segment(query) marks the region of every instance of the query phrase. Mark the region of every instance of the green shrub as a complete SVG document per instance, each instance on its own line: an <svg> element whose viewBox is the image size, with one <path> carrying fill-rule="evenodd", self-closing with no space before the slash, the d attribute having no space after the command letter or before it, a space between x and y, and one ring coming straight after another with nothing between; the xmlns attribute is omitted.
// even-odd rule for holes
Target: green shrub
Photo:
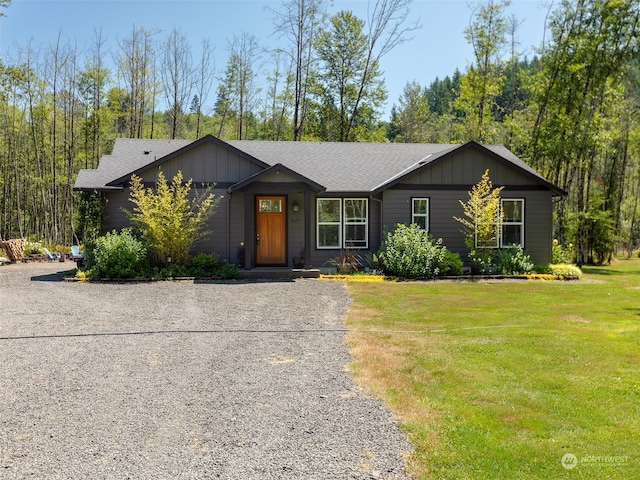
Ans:
<svg viewBox="0 0 640 480"><path fill-rule="evenodd" d="M191 274L188 269L188 268L182 265L174 264L169 264L157 270L159 278L166 279L178 277L186 277L191 276Z"/></svg>
<svg viewBox="0 0 640 480"><path fill-rule="evenodd" d="M475 274L487 274L491 273L491 270L494 265L494 249L490 248L479 248L478 250L474 249L469 252L469 259L471 264L472 272Z"/></svg>
<svg viewBox="0 0 640 480"><path fill-rule="evenodd" d="M567 248L559 244L558 240L554 239L552 246L552 264L567 264L571 262L572 258L572 253L571 253L573 245L569 244Z"/></svg>
<svg viewBox="0 0 640 480"><path fill-rule="evenodd" d="M567 264L551 264L550 267L554 276L565 279L578 279L582 277L582 272L578 266Z"/></svg>
<svg viewBox="0 0 640 480"><path fill-rule="evenodd" d="M234 264L225 263L217 269L215 277L222 279L236 279L240 278L240 272L237 266L233 265Z"/></svg>
<svg viewBox="0 0 640 480"><path fill-rule="evenodd" d="M141 241L133 236L130 229L126 228L119 233L115 230L97 239L94 248L92 261L100 277L115 278L137 278L145 275L148 267L147 256L148 249L146 245Z"/></svg>
<svg viewBox="0 0 640 480"><path fill-rule="evenodd" d="M36 242L28 241L24 247L23 256L26 256L34 254L34 255L39 254L44 254L43 246L40 242Z"/></svg>
<svg viewBox="0 0 640 480"><path fill-rule="evenodd" d="M453 276L462 275L463 263L459 254L445 249L442 267L441 275L449 276Z"/></svg>
<svg viewBox="0 0 640 480"><path fill-rule="evenodd" d="M533 271L538 274L544 274L542 275L548 274L552 274L553 272L551 266L548 264L540 264L534 266Z"/></svg>
<svg viewBox="0 0 640 480"><path fill-rule="evenodd" d="M420 229L418 225L413 224L408 226L403 224L397 224L394 232L387 232L386 237L381 246L378 255L382 267L387 275L409 278L422 278L442 275L444 271L449 269L454 261L452 256L445 260L447 250L441 239L435 240L426 232Z"/></svg>
<svg viewBox="0 0 640 480"><path fill-rule="evenodd" d="M188 267L189 275L197 277L211 277L215 276L219 268L219 262L217 257L213 255L202 253L204 254L199 254L193 257L190 262Z"/></svg>
<svg viewBox="0 0 640 480"><path fill-rule="evenodd" d="M501 249L498 253L496 261L496 270L498 274L509 275L529 274L533 269L534 265L530 260L530 256L524 252L520 245L512 245L507 248Z"/></svg>

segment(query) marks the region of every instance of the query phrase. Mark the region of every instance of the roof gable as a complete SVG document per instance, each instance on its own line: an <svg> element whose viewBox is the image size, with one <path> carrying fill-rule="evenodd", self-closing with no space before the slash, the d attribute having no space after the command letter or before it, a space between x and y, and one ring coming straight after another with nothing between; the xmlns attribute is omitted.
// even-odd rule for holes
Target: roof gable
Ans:
<svg viewBox="0 0 640 480"><path fill-rule="evenodd" d="M207 142L211 142L225 149L232 150L235 154L256 164L262 168L267 168L269 165L256 158L246 153L211 135L208 135L195 141L177 141L175 149L160 148L160 152L166 152L161 157L154 156L153 160L148 162L136 169L107 183L107 187L122 183L127 180L133 175L140 175L148 171L158 167L177 157L200 147ZM117 151L118 155L133 155L133 152L130 153L121 148ZM143 155L149 155L155 151L150 149L141 151ZM135 153L140 156L140 150L139 148Z"/></svg>
<svg viewBox="0 0 640 480"><path fill-rule="evenodd" d="M475 150L480 154L512 171L532 184L538 185L550 190L556 195L567 195L564 191L553 185L505 147L501 145L495 145L485 146L473 141L457 146L432 156L409 169L387 182L382 184L375 189L373 193L379 193L398 184L407 182L413 177L418 176L429 170L433 170L445 162L455 159L471 150ZM473 184L478 181L486 168L484 164L480 167L483 171L477 176L477 180L471 180L467 177L473 173L473 168L465 168L465 181L453 182L459 185ZM426 183L434 184L442 184L441 180L436 181L432 180Z"/></svg>
<svg viewBox="0 0 640 480"><path fill-rule="evenodd" d="M317 192L326 191L325 187L313 181L293 170L279 163L278 163L255 174L248 178L229 187L228 190L231 194L234 191L241 189L249 185L273 174L282 172L294 178L298 181L308 185L313 190Z"/></svg>

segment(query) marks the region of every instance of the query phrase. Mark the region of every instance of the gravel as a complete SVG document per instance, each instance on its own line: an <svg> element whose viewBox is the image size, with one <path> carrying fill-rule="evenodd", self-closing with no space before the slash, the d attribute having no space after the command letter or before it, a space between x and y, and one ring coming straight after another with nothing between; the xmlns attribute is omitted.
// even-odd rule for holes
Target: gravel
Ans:
<svg viewBox="0 0 640 480"><path fill-rule="evenodd" d="M119 284L62 282L59 271L72 267L70 263L0 266L0 479L46 478L223 479L408 479L402 467L411 447L387 408L355 384L347 368L351 361L341 318L351 301L340 283L311 280L213 283L183 282L127 283Z"/></svg>

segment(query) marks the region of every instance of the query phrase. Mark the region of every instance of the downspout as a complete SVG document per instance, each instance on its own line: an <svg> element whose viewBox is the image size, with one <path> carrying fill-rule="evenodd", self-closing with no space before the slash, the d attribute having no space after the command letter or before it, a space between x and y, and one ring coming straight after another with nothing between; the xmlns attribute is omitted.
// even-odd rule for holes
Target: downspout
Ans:
<svg viewBox="0 0 640 480"><path fill-rule="evenodd" d="M230 251L230 238L231 234L230 229L231 211L230 213L231 205L231 192L228 192L227 203L226 229L226 256L227 262L231 262Z"/></svg>

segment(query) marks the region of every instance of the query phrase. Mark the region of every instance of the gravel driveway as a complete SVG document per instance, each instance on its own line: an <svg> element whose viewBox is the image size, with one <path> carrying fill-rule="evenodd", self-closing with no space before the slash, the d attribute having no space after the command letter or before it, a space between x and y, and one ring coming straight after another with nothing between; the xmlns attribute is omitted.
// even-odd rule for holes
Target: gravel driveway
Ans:
<svg viewBox="0 0 640 480"><path fill-rule="evenodd" d="M121 284L61 283L59 271L72 266L67 264L11 265L0 268L0 479L44 478L185 479L279 479L284 478L333 479L404 478L403 462L411 448L386 407L357 387L346 368L352 359L344 343L345 333L341 318L350 301L341 284L314 280L218 283L170 282Z"/></svg>

